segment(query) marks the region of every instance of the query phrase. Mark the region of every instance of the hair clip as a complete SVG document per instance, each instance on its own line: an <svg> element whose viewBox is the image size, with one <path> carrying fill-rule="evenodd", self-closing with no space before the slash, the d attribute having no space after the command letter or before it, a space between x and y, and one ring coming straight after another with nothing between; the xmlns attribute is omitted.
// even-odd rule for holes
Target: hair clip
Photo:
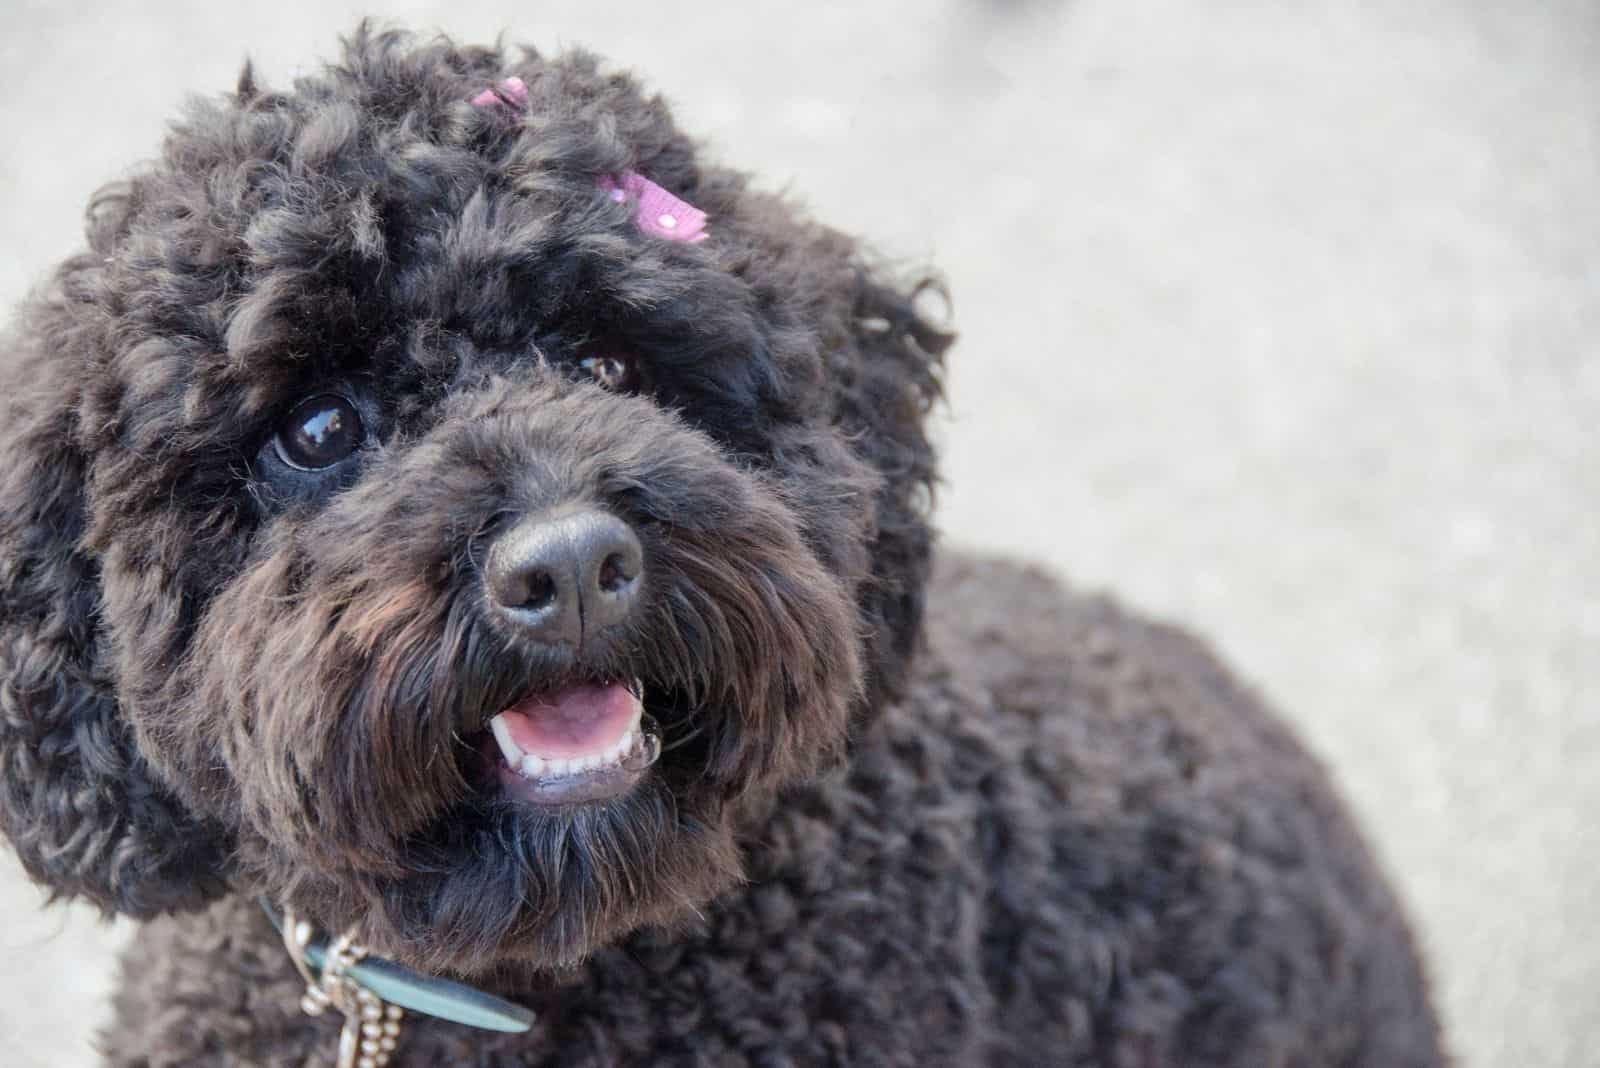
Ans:
<svg viewBox="0 0 1600 1068"><path fill-rule="evenodd" d="M635 223L643 233L666 240L698 244L708 237L706 214L637 172L627 171L618 176L602 175L596 182L613 201L621 203L631 196L637 200ZM470 101L476 108L500 105L526 106L528 98L527 86L519 77L511 76L477 94Z"/></svg>
<svg viewBox="0 0 1600 1068"><path fill-rule="evenodd" d="M473 106L482 107L492 106L497 103L505 103L520 106L526 106L528 96L525 82L518 77L512 76L503 80L495 86L485 89L471 99Z"/></svg>
<svg viewBox="0 0 1600 1068"><path fill-rule="evenodd" d="M706 214L638 173L629 171L619 177L602 176L597 183L614 202L624 202L631 194L637 201L635 221L640 230L650 235L668 240L697 243L706 239L709 235L706 230Z"/></svg>

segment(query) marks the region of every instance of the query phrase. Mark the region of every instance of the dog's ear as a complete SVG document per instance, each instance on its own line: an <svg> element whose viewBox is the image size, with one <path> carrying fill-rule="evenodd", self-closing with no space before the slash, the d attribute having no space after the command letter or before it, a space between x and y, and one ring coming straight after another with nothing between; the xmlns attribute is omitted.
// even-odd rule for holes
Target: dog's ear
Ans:
<svg viewBox="0 0 1600 1068"><path fill-rule="evenodd" d="M24 310L18 330L0 342L10 395L0 407L0 824L30 875L60 897L84 897L106 911L142 917L202 905L221 890L219 836L196 825L154 779L133 745L131 730L119 712L98 623L100 596L97 563L80 548L86 520L85 457L77 441L77 399L96 332L84 324L89 303L83 300L104 257L87 253L63 266L53 287ZM117 229L123 197L111 196L101 223ZM91 242L107 238L91 210Z"/></svg>
<svg viewBox="0 0 1600 1068"><path fill-rule="evenodd" d="M905 285L888 280L885 273L856 270L850 328L854 349L839 378L836 418L857 449L883 476L877 502L872 579L862 593L867 632L869 708L899 695L921 628L924 589L930 568L933 533L930 515L937 478L936 458L924 423L940 395L943 356L955 338L927 310L931 304L947 304L942 284L928 277Z"/></svg>

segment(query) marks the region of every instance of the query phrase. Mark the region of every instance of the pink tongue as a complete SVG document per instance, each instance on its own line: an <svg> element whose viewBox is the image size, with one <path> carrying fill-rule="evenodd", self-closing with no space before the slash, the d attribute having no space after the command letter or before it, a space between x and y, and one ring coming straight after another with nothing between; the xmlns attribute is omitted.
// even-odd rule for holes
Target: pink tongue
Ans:
<svg viewBox="0 0 1600 1068"><path fill-rule="evenodd" d="M639 702L623 684L612 683L607 685L579 684L526 699L501 714L512 739L521 751L545 758L563 759L609 751L634 723L640 711Z"/></svg>

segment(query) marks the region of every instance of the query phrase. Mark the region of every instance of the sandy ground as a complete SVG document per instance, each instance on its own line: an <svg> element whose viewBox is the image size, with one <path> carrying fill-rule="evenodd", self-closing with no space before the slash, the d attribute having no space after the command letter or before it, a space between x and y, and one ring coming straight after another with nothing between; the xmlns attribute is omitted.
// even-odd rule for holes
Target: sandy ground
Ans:
<svg viewBox="0 0 1600 1068"><path fill-rule="evenodd" d="M875 235L893 255L943 265L965 335L952 368L943 522L951 540L1017 550L1205 632L1270 693L1335 769L1411 905L1430 951L1444 1015L1464 1066L1592 1065L1600 1044L1600 829L1600 567L1596 414L1600 409L1600 9L1578 0L1499 4L1431 0L1295 5L1243 0L935 3L906 0L827 7L747 1L714 16L709 5L492 4L461 2L393 7L404 22L481 40L501 28L544 48L580 42L647 73L719 154L801 194L835 224ZM149 151L184 92L227 87L247 51L278 82L352 26L358 11L341 0L290 0L244 9L214 3L91 5L10 0L0 58L0 295L8 304L73 242L81 205L95 184ZM121 931L67 909L44 912L7 857L0 869L0 1060L9 1065L86 1065Z"/></svg>

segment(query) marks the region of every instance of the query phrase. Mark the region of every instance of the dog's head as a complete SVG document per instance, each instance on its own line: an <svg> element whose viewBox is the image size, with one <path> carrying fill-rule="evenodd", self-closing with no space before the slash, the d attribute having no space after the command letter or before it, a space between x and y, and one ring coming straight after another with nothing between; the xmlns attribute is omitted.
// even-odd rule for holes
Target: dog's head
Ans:
<svg viewBox="0 0 1600 1068"><path fill-rule="evenodd" d="M922 425L947 337L916 314L911 293L876 278L853 243L701 161L659 101L584 55L518 56L361 30L337 64L281 93L261 88L247 69L235 94L193 107L151 167L95 198L88 243L25 308L9 345L0 456L0 818L29 872L59 892L134 916L198 906L225 890L262 893L421 966L472 970L512 959L560 965L642 923L671 923L740 877L740 821L843 756L852 733L898 685L915 641L928 556L932 456Z"/></svg>

